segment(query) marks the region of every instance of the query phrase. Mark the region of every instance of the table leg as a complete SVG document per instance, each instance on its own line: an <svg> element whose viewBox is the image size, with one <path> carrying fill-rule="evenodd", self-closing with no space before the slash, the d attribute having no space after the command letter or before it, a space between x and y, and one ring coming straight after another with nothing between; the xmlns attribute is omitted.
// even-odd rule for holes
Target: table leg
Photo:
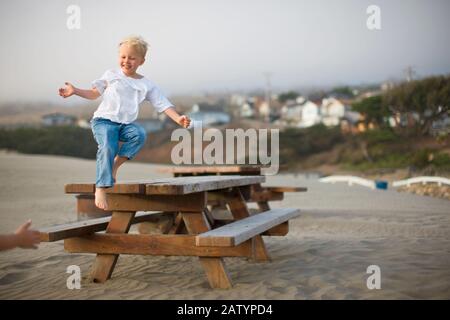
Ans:
<svg viewBox="0 0 450 320"><path fill-rule="evenodd" d="M240 188L233 188L231 192L227 197L228 205L233 216L235 220L239 220L250 216L250 214L246 202L243 197L239 189ZM253 238L254 244L254 255L253 260L262 262L265 261L270 261L270 258L261 235L258 235Z"/></svg>
<svg viewBox="0 0 450 320"><path fill-rule="evenodd" d="M96 258L91 271L91 279L95 282L104 282L110 278L115 267L119 255L97 254ZM106 230L106 233L128 233L132 221L135 215L135 212L122 212L114 211L111 218Z"/></svg>
<svg viewBox="0 0 450 320"><path fill-rule="evenodd" d="M210 227L214 227L215 221L213 216L209 209L206 206L204 210L205 217L206 217L208 222L210 226Z"/></svg>
<svg viewBox="0 0 450 320"><path fill-rule="evenodd" d="M282 224L272 228L268 230L264 233L264 235L273 236L283 236L287 234L289 229L288 225L288 221L287 221ZM271 210L269 203L266 199L265 201L258 201L257 203L260 213L263 212ZM263 188L262 188L261 184L256 184L252 186L253 188L253 192L263 192Z"/></svg>
<svg viewBox="0 0 450 320"><path fill-rule="evenodd" d="M269 207L268 201L258 201L257 203L258 207L261 212L268 211L270 210L270 205ZM253 185L253 190L256 192L262 192L262 188L261 184L255 184L257 185Z"/></svg>
<svg viewBox="0 0 450 320"><path fill-rule="evenodd" d="M183 234L187 233L186 227L181 213L177 213L176 217L175 218L174 223L170 230L169 229L168 234Z"/></svg>
<svg viewBox="0 0 450 320"><path fill-rule="evenodd" d="M232 287L232 282L224 263L223 258L199 257L199 260L203 267L207 276L209 283L212 288L216 288L227 289ZM183 219L188 230L189 234L197 234L205 232L211 229L210 225L206 216L203 211L200 213L182 213Z"/></svg>

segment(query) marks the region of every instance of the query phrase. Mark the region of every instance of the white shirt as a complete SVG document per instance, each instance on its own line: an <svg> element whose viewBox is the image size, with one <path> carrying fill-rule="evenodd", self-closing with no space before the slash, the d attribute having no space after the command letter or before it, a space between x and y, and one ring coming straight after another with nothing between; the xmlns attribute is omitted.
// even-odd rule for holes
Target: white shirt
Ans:
<svg viewBox="0 0 450 320"><path fill-rule="evenodd" d="M105 118L115 122L129 124L138 118L139 106L144 100L148 100L156 109L158 112L162 112L173 105L163 94L157 86L147 78L135 79L127 76L119 69L112 69L106 71L101 78L92 82L92 86L95 87L102 96L102 101L98 108L94 113L93 118Z"/></svg>

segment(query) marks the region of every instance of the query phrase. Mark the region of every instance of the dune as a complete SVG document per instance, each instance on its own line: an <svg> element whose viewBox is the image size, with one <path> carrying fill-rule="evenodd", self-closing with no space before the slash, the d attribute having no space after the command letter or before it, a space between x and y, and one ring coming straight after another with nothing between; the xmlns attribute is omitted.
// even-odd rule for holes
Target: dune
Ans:
<svg viewBox="0 0 450 320"><path fill-rule="evenodd" d="M231 290L211 290L197 258L122 255L119 259L112 279L103 284L89 283L88 274L94 256L90 254L70 254L64 251L62 242L42 243L37 250L16 249L0 253L0 299L450 299L450 204L448 200L398 192L394 190L372 190L357 186L350 187L344 184L324 184L300 175L286 174L267 178L269 185L307 186L309 192L286 194L283 202L274 202L273 207L287 206L301 208L301 216L291 221L289 234L285 237L265 238L272 261L267 263L257 263L238 258L225 258L234 286ZM32 155L0 152L0 233L9 233L27 219L32 219L35 228L77 220L74 195L64 195L64 183L93 181L95 174L95 161L63 157ZM131 162L124 165L117 178L127 180L168 176L158 171L158 165ZM81 290L69 290L66 285L69 265L78 265L82 273ZM371 289L367 287L369 265L378 265L381 272L381 289Z"/></svg>

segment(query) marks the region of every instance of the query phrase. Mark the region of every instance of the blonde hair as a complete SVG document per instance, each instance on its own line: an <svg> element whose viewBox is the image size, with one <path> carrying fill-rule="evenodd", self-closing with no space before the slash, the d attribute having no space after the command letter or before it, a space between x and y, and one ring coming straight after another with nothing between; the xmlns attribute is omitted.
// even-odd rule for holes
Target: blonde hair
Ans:
<svg viewBox="0 0 450 320"><path fill-rule="evenodd" d="M123 44L125 44L133 48L134 48L144 59L147 52L148 46L148 44L142 37L138 36L129 36L125 38L119 43L119 47Z"/></svg>

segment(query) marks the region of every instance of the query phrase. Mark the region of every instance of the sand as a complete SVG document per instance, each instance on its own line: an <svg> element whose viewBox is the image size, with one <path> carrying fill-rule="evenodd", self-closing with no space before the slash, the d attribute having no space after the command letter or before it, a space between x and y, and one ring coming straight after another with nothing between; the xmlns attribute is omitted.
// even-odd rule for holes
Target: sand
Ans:
<svg viewBox="0 0 450 320"><path fill-rule="evenodd" d="M450 299L450 201L389 190L371 190L363 187L320 183L315 179L291 174L269 177L267 184L277 185L305 186L309 188L307 193L286 194L282 202L273 203L273 207L284 206L299 207L302 211L301 217L291 221L289 234L285 237L264 238L273 262L255 263L242 258L226 258L225 261L234 284L231 290L211 290L197 258L122 255L119 259L112 279L103 284L89 283L88 274L94 256L90 254L70 254L64 251L62 241L54 243L42 243L37 250L16 249L0 253L0 299ZM64 183L92 181L95 174L95 161L63 157L37 156L0 152L0 233L10 232L29 217L33 220L33 225L37 228L76 220L75 197L64 193ZM129 162L119 172L118 179L126 180L169 176L157 171L158 166ZM81 290L69 290L65 283L69 274L65 272L69 265L79 265L82 273ZM381 271L381 289L368 290L366 282L370 275L366 272L368 265L378 265Z"/></svg>

